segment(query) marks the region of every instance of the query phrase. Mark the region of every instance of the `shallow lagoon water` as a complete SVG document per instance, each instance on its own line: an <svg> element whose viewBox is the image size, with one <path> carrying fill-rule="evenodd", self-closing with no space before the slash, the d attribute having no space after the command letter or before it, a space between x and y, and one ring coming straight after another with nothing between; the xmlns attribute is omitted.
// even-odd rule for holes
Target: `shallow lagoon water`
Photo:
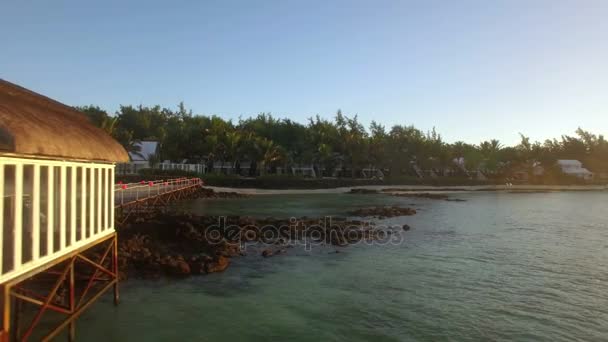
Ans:
<svg viewBox="0 0 608 342"><path fill-rule="evenodd" d="M566 192L525 194L476 192L451 194L467 202L451 202L418 198L401 198L384 195L273 195L236 199L197 200L183 204L182 208L200 214L270 216L276 217L342 215L356 207L387 204L409 205L418 209L418 215L382 220L384 224L410 225L413 230L403 233L404 243L397 245L358 245L341 248L340 254L329 254L334 248L314 248L309 253L301 248L289 249L287 254L265 259L255 255L234 259L233 265L224 273L179 280L130 280L121 284L121 306L113 307L110 295L105 296L78 320L77 333L79 339L87 341L178 341L257 341L280 340L307 341L368 341L513 340L536 341L608 340L608 192Z"/></svg>

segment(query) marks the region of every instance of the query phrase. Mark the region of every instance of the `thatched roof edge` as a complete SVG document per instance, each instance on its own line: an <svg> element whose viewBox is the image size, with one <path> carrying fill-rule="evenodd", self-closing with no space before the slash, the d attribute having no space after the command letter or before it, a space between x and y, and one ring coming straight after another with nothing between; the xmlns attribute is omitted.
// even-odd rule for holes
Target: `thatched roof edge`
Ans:
<svg viewBox="0 0 608 342"><path fill-rule="evenodd" d="M84 114L69 106L4 80L0 79L0 152L43 157L47 158L114 162L125 162L129 160L127 152L121 145L101 129L92 125Z"/></svg>

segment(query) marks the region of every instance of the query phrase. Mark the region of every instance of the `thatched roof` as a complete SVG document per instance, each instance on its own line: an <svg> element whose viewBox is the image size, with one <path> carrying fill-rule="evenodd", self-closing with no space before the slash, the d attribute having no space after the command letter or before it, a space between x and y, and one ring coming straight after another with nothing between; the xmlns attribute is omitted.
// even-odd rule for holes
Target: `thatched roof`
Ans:
<svg viewBox="0 0 608 342"><path fill-rule="evenodd" d="M68 106L36 93L11 83L0 79L0 153L10 153L58 159L66 159L117 162L129 162L128 155L124 148L104 131L92 125L84 114Z"/></svg>

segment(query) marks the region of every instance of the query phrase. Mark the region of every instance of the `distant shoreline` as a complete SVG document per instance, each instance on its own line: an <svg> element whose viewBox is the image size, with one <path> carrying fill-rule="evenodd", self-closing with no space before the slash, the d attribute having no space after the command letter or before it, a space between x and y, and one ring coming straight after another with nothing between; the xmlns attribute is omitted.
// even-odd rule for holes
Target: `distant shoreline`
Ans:
<svg viewBox="0 0 608 342"><path fill-rule="evenodd" d="M604 191L608 190L608 185L514 185L510 186L502 185L451 186L402 185L366 185L360 186L314 189L273 189L243 188L206 186L206 188L212 189L217 192L232 192L240 194L255 195L299 194L333 194L348 193L352 189L363 189L374 190L385 193L406 192L418 193L423 192L442 192L446 193L459 192L493 191L508 192L519 192L524 193L528 192L579 191ZM391 191L384 190L389 188Z"/></svg>

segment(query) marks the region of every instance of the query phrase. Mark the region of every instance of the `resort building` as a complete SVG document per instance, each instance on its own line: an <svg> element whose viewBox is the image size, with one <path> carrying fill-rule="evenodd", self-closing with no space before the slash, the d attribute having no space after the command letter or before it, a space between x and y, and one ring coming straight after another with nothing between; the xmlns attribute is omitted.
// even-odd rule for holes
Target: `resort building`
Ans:
<svg viewBox="0 0 608 342"><path fill-rule="evenodd" d="M299 166L295 166L291 167L291 171L292 175L297 176L295 175L301 176L315 178L317 177L317 174L313 165L297 165Z"/></svg>
<svg viewBox="0 0 608 342"><path fill-rule="evenodd" d="M384 179L384 174L381 169L380 169L373 167L369 167L361 170L361 174L363 178L368 179Z"/></svg>
<svg viewBox="0 0 608 342"><path fill-rule="evenodd" d="M577 160L557 160L557 164L562 172L562 173L582 179L589 180L593 179L593 173L583 167L581 162Z"/></svg>
<svg viewBox="0 0 608 342"><path fill-rule="evenodd" d="M177 163L172 163L169 161L165 161L156 167L161 170L176 170L188 172L192 172L200 174L204 174L206 170L206 165L202 164Z"/></svg>
<svg viewBox="0 0 608 342"><path fill-rule="evenodd" d="M103 242L115 240L114 219L114 162L128 162L128 156L123 147L102 130L93 126L83 114L68 106L13 84L0 79L0 199L0 283L4 293L0 299L4 308L1 335L5 339L10 333L11 298L17 298L30 303L38 303L13 287L62 261L74 263L77 255ZM66 309L70 318L77 316L77 308ZM115 277L109 280L115 285L117 281ZM55 305L49 302L45 308ZM115 268L110 274L117 274Z"/></svg>

